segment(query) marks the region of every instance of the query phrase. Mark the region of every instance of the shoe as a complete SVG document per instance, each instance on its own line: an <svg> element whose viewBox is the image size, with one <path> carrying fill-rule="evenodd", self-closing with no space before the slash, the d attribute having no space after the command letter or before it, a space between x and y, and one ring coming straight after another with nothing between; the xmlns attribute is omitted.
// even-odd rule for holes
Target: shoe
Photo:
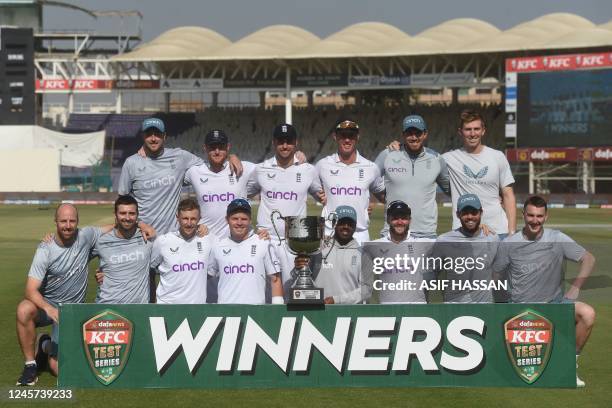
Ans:
<svg viewBox="0 0 612 408"><path fill-rule="evenodd" d="M47 334L39 334L36 341L36 345L35 350L36 348L35 360L37 364L38 371L41 372L47 369L48 363L48 354L43 350L42 346L46 340L51 341L51 337Z"/></svg>
<svg viewBox="0 0 612 408"><path fill-rule="evenodd" d="M16 384L18 386L31 386L35 385L38 379L37 372L37 368L36 364L28 364L30 365L25 365L23 371Z"/></svg>
<svg viewBox="0 0 612 408"><path fill-rule="evenodd" d="M576 377L576 387L579 388L584 388L586 385L586 383L577 376Z"/></svg>

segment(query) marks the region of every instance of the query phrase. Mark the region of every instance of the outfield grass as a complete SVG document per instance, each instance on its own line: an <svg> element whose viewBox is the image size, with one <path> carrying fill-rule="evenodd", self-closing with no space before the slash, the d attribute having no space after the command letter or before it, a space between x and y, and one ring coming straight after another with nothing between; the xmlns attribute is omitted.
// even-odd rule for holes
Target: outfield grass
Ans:
<svg viewBox="0 0 612 408"><path fill-rule="evenodd" d="M75 390L77 406L107 407L175 405L182 406L190 405L231 406L241 405L275 407L305 406L310 407L328 405L333 407L376 406L490 406L494 404L506 407L551 406L612 406L612 364L607 354L612 344L612 274L609 269L612 264L612 210L588 209L551 209L549 222L556 224L573 224L562 229L594 253L598 260L593 280L582 293L581 298L594 305L598 314L596 327L580 361L580 375L587 383L587 388L578 390L560 390L489 388L419 388L365 388L238 390ZM27 272L38 241L45 232L53 230L53 210L29 206L0 206L0 270L2 275L0 321L2 329L0 364L3 369L0 373L0 406L18 406L22 404L7 401L8 389L13 388L23 364L15 333L15 307L22 297ZM112 221L112 206L81 206L80 211L80 225L104 224ZM382 209L379 205L374 211L371 235L375 237L382 223ZM450 229L450 209L440 208L440 232ZM53 387L56 379L47 373L40 375L39 387ZM90 284L87 300L93 301L95 285ZM604 228L594 228L592 224L611 224ZM568 277L575 273L575 269L569 268ZM64 405L54 401L50 406ZM97 265L92 261L91 270ZM317 209L311 208L313 215Z"/></svg>

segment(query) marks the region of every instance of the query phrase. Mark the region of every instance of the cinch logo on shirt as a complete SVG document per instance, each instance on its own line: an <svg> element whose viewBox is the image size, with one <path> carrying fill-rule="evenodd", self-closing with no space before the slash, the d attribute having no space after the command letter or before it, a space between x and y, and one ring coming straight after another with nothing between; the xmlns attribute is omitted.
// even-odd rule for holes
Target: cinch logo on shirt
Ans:
<svg viewBox="0 0 612 408"><path fill-rule="evenodd" d="M120 264L129 262L140 261L144 261L145 257L144 253L140 251L135 251L126 254L112 255L109 260L111 264Z"/></svg>
<svg viewBox="0 0 612 408"><path fill-rule="evenodd" d="M148 180L144 182L144 188L150 189L157 188L162 186L166 186L173 185L177 182L176 177L171 175L167 175L158 179Z"/></svg>
<svg viewBox="0 0 612 408"><path fill-rule="evenodd" d="M248 263L247 264L237 265L228 265L223 268L223 270L225 274L246 273L254 273L254 266Z"/></svg>
<svg viewBox="0 0 612 408"><path fill-rule="evenodd" d="M230 192L225 192L227 193L215 194L206 194L202 195L202 201L206 203L211 202L229 202L235 199L236 198L234 194Z"/></svg>
<svg viewBox="0 0 612 408"><path fill-rule="evenodd" d="M196 262L179 264L172 265L172 271L176 272L191 271L196 271L204 269L205 264L201 261Z"/></svg>
<svg viewBox="0 0 612 408"><path fill-rule="evenodd" d="M362 190L358 187L331 187L330 191L332 195L340 195L357 196L361 196L362 194Z"/></svg>
<svg viewBox="0 0 612 408"><path fill-rule="evenodd" d="M398 167L390 167L385 170L389 173L404 173L408 171L406 168Z"/></svg>
<svg viewBox="0 0 612 408"><path fill-rule="evenodd" d="M297 201L298 197L298 194L292 191L283 192L281 191L267 191L266 193L266 197L272 199L279 199L293 201Z"/></svg>

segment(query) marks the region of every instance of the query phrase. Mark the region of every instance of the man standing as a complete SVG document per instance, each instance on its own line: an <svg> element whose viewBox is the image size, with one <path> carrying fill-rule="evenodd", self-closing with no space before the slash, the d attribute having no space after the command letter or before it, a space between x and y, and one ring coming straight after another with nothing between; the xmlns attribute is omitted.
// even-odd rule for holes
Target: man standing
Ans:
<svg viewBox="0 0 612 408"><path fill-rule="evenodd" d="M485 234L480 227L483 211L479 198L473 194L465 194L460 197L457 204L457 216L461 223L461 227L438 236L431 258L453 259L452 268L445 269L447 281L464 285L465 289L455 289L452 284L444 290L444 301L451 303L493 303L493 290L469 289L479 283L489 282L493 280L491 265L496 255L499 243L499 237L495 234ZM468 264L463 262L467 259L474 260ZM443 268L439 268L436 272L441 272Z"/></svg>
<svg viewBox="0 0 612 408"><path fill-rule="evenodd" d="M356 122L349 120L342 120L335 126L333 137L337 144L337 152L318 161L316 165L317 171L325 192L326 204L323 210L324 217L332 210L343 205L350 205L354 207L357 213L357 223L354 237L358 243L369 241L369 220L368 207L370 203L370 191L379 201L384 202L384 181L377 166L372 162L361 156L357 150L357 145L359 138L359 127ZM328 225L326 233L331 234L331 230Z"/></svg>
<svg viewBox="0 0 612 408"><path fill-rule="evenodd" d="M387 204L393 201L400 200L404 201L413 211L411 219L411 234L416 237L436 238L438 212L436 198L437 187L439 186L446 194L450 194L450 187L447 167L445 162L437 152L425 147L428 135L426 123L420 115L411 115L404 118L403 123L403 138L404 142L400 150L385 149L378 156L375 162L384 178ZM388 227L386 223L380 235L385 236Z"/></svg>
<svg viewBox="0 0 612 408"><path fill-rule="evenodd" d="M387 259L408 258L409 261L396 263L390 268L386 267L379 275L381 283L372 285L374 290L379 290L379 303L427 303L426 293L422 288L422 282L425 278L423 265L415 265L412 260L423 257L430 253L435 239L413 237L410 230L411 216L411 209L405 202L397 200L390 203L386 210L386 218L389 228L387 236L371 242L364 251L368 252L372 258ZM403 289L388 289L394 287ZM403 282L408 284L402 286Z"/></svg>
<svg viewBox="0 0 612 408"><path fill-rule="evenodd" d="M361 247L353 237L357 221L357 214L354 208L350 206L341 206L336 208L337 222L333 238L322 241L321 252L311 257L305 256L297 256L295 262L295 268L299 269L308 264L313 274L314 282L316 287L323 288L325 297L324 302L328 304L354 304L363 303L364 298L361 281Z"/></svg>
<svg viewBox="0 0 612 408"><path fill-rule="evenodd" d="M453 229L460 228L456 205L460 196L471 193L479 197L483 208L483 222L503 239L506 235L514 233L516 228L516 203L512 185L514 181L508 161L503 152L492 149L482 144L482 139L486 131L486 126L483 117L477 112L467 110L461 113L459 133L463 140L463 147L443 154L443 158L447 164L450 178L451 194L453 205Z"/></svg>
<svg viewBox="0 0 612 408"><path fill-rule="evenodd" d="M282 124L275 127L273 134L273 144L275 151L275 156L257 165L251 176L248 185L248 192L249 196L260 193L260 204L257 216L257 229L265 229L270 232L273 244L277 247L277 255L280 259L284 283L290 278L290 272L293 267L294 258L283 245L279 245L278 237L271 222L271 215L274 210L278 210L283 216L305 216L307 212L307 196L309 192L316 200L320 201L321 187L314 166L308 163L301 164L296 156L298 142L296 129L291 124ZM281 238L284 238L285 227L283 219L277 218L275 224Z"/></svg>
<svg viewBox="0 0 612 408"><path fill-rule="evenodd" d="M102 233L102 229L95 227L78 228L78 211L72 204L61 204L55 212L56 233L52 241L41 243L37 249L26 281L25 298L17 306L17 335L25 361L23 372L16 385L27 386L34 385L39 377L37 371L42 369L48 364L52 374L57 375L58 369L57 361L59 305L65 303L84 303L87 286L88 263L90 252ZM40 335L35 347L36 327L42 327L52 325L52 336Z"/></svg>
<svg viewBox="0 0 612 408"><path fill-rule="evenodd" d="M260 239L253 232L251 226L251 207L245 199L235 199L227 207L226 218L230 231L230 236L219 241L214 247L212 253L209 274L219 278L218 289L218 304L264 304L266 297L266 281L270 283L273 304L284 304L283 291L279 263L270 241Z"/></svg>
<svg viewBox="0 0 612 408"><path fill-rule="evenodd" d="M214 129L206 133L204 150L208 158L208 162L190 167L185 174L185 182L191 185L195 191L202 214L201 223L205 224L213 234L220 238L229 237L229 228L225 218L225 214L228 204L235 199L247 197L247 183L255 168L255 164L243 161L243 174L238 178L227 160L231 145L228 137L223 130Z"/></svg>
<svg viewBox="0 0 612 408"><path fill-rule="evenodd" d="M177 217L180 230L162 235L155 240L152 251L152 267L157 268L160 275L160 279L156 294L157 303L172 304L205 304L207 299L207 272L211 252L216 238L210 234L203 237L196 236L200 214L200 209L196 200L192 198L188 198L181 201L178 206Z"/></svg>
<svg viewBox="0 0 612 408"><path fill-rule="evenodd" d="M586 303L577 301L580 289L593 270L595 263L594 256L561 231L543 227L548 218L546 201L538 196L532 196L526 200L523 208L524 228L508 238L503 243L493 265L494 272L507 276L510 284L510 297L512 303L575 303L576 341L576 362L591 333L595 319L595 310ZM567 259L580 264L579 273L565 293L563 289L564 271L563 263ZM585 383L577 377L577 387L584 387Z"/></svg>
<svg viewBox="0 0 612 408"><path fill-rule="evenodd" d="M101 236L94 247L92 254L100 258L100 268L104 274L103 283L99 286L96 298L96 303L114 303L118 304L141 303L148 303L150 294L149 270L151 258L151 252L153 244L149 241L145 241L141 230L137 227L138 209L138 203L131 195L119 196L114 205L116 227L111 231Z"/></svg>

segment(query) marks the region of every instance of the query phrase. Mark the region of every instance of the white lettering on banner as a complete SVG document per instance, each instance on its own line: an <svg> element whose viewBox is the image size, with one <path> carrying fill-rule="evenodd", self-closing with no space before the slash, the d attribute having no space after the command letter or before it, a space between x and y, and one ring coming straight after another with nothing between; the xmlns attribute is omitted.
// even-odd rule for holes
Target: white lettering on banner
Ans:
<svg viewBox="0 0 612 408"><path fill-rule="evenodd" d="M293 338L296 317L282 317L281 326L277 343L275 343L259 325L249 316L247 320L238 366L238 370L251 372L253 369L256 352L258 345L286 374L288 365L290 352Z"/></svg>
<svg viewBox="0 0 612 408"><path fill-rule="evenodd" d="M208 316L194 338L188 320L184 319L172 335L168 337L164 317L149 317L157 370L161 374L174 361L173 356L182 349L190 372L194 374L197 363L203 359L208 348L221 335L216 371L232 372L235 355L239 357L237 371L250 372L255 370L256 351L260 349L286 374L293 355L293 372L307 372L310 368L311 356L315 349L342 375L345 361L348 357L347 371L387 372L391 366L392 371L408 372L410 359L414 356L423 369L430 372L439 372L441 367L457 374L477 369L485 360L484 348L476 339L464 335L462 331L470 331L482 337L485 331L485 321L475 316L460 316L452 320L446 328L446 339L450 345L465 354L459 357L441 351L439 363L436 362L434 353L445 339L438 321L428 317L402 317L398 329L396 327L397 317L356 317L337 317L331 341L304 316L301 321L298 334L295 317L282 317L278 338L274 340L249 315L241 341L239 336L242 317L212 317ZM391 347L391 337L397 331L397 338L394 353ZM350 327L354 322L354 333L351 344L349 340ZM418 341L414 339L417 332L422 332L426 335ZM297 334L296 347L292 354L292 345ZM377 351L378 356L371 356L371 351Z"/></svg>

